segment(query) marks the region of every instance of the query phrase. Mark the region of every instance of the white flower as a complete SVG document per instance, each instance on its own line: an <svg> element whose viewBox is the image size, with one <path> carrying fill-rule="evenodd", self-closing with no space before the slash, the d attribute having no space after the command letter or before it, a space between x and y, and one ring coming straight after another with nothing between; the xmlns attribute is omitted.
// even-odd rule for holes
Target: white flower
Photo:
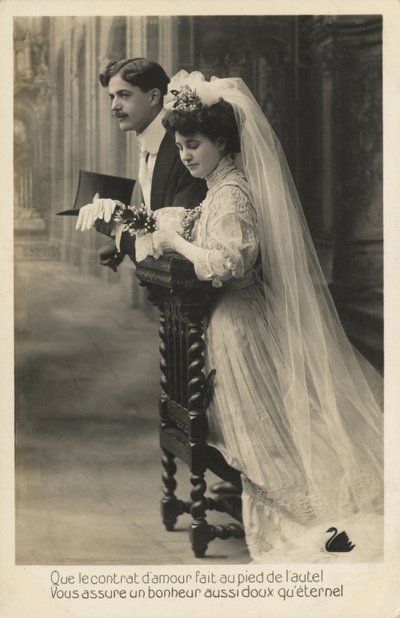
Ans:
<svg viewBox="0 0 400 618"><path fill-rule="evenodd" d="M217 102L221 95L219 86L216 82L222 81L217 78L212 78L211 81L206 81L203 74L201 72L195 71L189 74L186 70L181 70L173 77L168 87L168 92L164 98L164 107L169 110L173 109L177 98L173 92L179 92L186 86L190 88L201 100L204 105L211 105Z"/></svg>
<svg viewBox="0 0 400 618"><path fill-rule="evenodd" d="M203 81L196 86L196 92L200 98L203 104L207 105L209 106L219 101L220 95L218 91L214 88L212 82Z"/></svg>

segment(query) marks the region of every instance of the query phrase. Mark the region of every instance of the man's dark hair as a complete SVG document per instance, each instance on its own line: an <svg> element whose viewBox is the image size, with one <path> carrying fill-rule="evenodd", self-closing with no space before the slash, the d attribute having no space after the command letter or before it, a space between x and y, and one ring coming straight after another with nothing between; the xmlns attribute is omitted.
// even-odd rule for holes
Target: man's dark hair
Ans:
<svg viewBox="0 0 400 618"><path fill-rule="evenodd" d="M182 110L174 109L167 113L163 120L164 127L171 133L179 132L186 137L188 137L198 132L213 141L222 138L226 140L226 154L231 154L240 152L240 138L233 108L231 104L221 99L218 102L209 106L200 104L193 110Z"/></svg>
<svg viewBox="0 0 400 618"><path fill-rule="evenodd" d="M147 92L153 88L158 88L163 96L167 93L167 87L170 79L162 67L157 63L148 59L139 57L140 58L124 59L109 63L103 72L99 76L100 83L103 87L107 87L111 78L119 73L121 78L132 85L140 88L143 92Z"/></svg>

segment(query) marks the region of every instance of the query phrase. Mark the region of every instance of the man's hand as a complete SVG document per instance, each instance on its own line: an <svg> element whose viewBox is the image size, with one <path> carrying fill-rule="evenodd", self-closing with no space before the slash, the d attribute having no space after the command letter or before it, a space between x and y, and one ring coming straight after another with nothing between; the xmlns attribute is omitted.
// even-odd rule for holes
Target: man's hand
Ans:
<svg viewBox="0 0 400 618"><path fill-rule="evenodd" d="M76 230L86 231L92 228L97 219L103 219L107 224L111 219L116 206L121 204L121 202L107 198L99 198L99 194L97 192L93 199L93 203L84 206L80 208L76 226Z"/></svg>
<svg viewBox="0 0 400 618"><path fill-rule="evenodd" d="M116 247L115 240L113 239L99 249L98 253L101 265L106 266L110 268L115 272L117 271L117 268L124 258L124 254L119 253Z"/></svg>

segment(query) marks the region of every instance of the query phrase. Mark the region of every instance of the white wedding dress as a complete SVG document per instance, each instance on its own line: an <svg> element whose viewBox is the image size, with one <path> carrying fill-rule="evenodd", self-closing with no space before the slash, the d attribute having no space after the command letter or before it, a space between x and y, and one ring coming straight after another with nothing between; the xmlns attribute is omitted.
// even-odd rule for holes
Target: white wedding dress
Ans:
<svg viewBox="0 0 400 618"><path fill-rule="evenodd" d="M220 287L218 300L206 325L206 370L216 369L213 398L208 411L210 441L222 452L229 463L241 472L243 484L243 517L247 544L253 562L377 561L383 558L382 517L381 419L373 412L360 419L350 403L346 408L345 386L337 390L337 402L341 415L341 424L336 434L311 386L309 390L310 420L307 438L310 445L307 466L299 450L295 435L301 435L302 427L292 428L296 423L286 412L278 374L285 370L286 359L277 357L272 332L269 328L269 296L274 294L267 281L263 281L258 267L259 245L257 218L246 180L229 158L224 158L207 179L208 193L202 204L201 214L194 224L191 241L203 250L193 264L199 279L212 279L214 287ZM356 546L352 552L329 554L324 548L329 536L327 529L332 526L345 531Z"/></svg>

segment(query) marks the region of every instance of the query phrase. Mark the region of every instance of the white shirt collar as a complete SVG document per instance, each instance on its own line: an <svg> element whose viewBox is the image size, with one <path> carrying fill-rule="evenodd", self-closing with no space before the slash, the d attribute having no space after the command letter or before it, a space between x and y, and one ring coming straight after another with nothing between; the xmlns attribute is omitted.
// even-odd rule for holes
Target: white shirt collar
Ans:
<svg viewBox="0 0 400 618"><path fill-rule="evenodd" d="M159 113L147 127L137 136L142 150L143 150L153 155L157 154L162 140L165 134L165 129L162 124L162 120L166 113L166 109L162 109Z"/></svg>

